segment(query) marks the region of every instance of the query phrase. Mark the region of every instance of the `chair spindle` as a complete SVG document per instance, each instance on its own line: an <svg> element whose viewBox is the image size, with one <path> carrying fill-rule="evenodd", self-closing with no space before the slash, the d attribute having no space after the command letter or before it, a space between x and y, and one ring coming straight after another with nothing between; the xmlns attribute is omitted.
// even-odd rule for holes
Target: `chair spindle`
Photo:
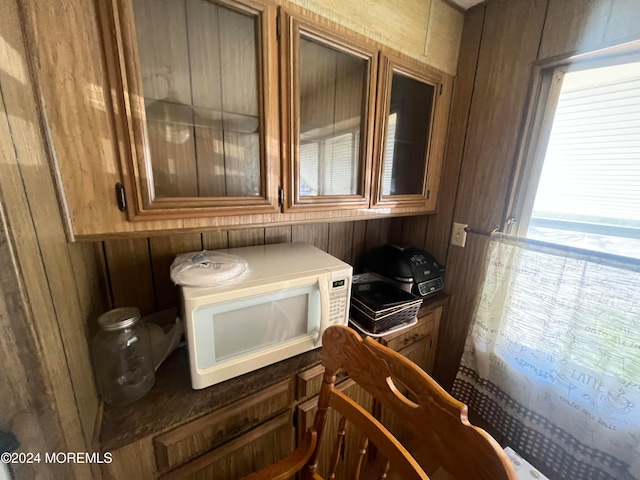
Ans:
<svg viewBox="0 0 640 480"><path fill-rule="evenodd" d="M367 452L367 449L369 441L368 437L363 437L360 444L358 451L358 457L357 461L353 475L353 480L359 480L363 461Z"/></svg>
<svg viewBox="0 0 640 480"><path fill-rule="evenodd" d="M346 428L346 418L342 416L339 423L338 428L338 432L331 458L330 464L330 468L328 474L328 480L334 480L336 477L336 472L338 464L340 460L340 454L344 445Z"/></svg>

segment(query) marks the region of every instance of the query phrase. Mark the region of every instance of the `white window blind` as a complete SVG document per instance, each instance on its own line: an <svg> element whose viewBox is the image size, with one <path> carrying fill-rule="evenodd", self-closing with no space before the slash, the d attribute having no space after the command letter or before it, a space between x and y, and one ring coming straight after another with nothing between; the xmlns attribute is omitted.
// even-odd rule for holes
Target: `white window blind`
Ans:
<svg viewBox="0 0 640 480"><path fill-rule="evenodd" d="M392 181L393 165L395 150L395 145L396 137L395 139L397 120L397 113L391 113L388 118L386 139L385 144L384 163L383 178L383 184L382 191L383 195L390 195L392 188Z"/></svg>
<svg viewBox="0 0 640 480"><path fill-rule="evenodd" d="M319 186L318 181L318 169L319 143L316 142L300 143L300 194L304 196L313 195L318 195Z"/></svg>
<svg viewBox="0 0 640 480"><path fill-rule="evenodd" d="M324 179L323 178L324 195L336 195L353 194L357 193L357 170L358 146L356 139L357 135L350 133L346 133L327 140L325 146L325 153L323 173Z"/></svg>
<svg viewBox="0 0 640 480"><path fill-rule="evenodd" d="M640 62L568 73L564 77L527 235L529 237L624 255L630 250L640 251Z"/></svg>

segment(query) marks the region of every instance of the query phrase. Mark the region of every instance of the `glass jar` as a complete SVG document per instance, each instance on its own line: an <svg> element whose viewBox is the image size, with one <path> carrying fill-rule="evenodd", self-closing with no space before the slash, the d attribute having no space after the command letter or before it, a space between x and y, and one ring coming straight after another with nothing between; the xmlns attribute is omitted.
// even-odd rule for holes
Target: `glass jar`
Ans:
<svg viewBox="0 0 640 480"><path fill-rule="evenodd" d="M100 330L93 340L92 351L96 373L97 386L103 400L107 403L120 406L134 402L146 394L153 386L155 379L149 334L145 324L140 319L140 310L134 307L116 308L105 313L98 318Z"/></svg>

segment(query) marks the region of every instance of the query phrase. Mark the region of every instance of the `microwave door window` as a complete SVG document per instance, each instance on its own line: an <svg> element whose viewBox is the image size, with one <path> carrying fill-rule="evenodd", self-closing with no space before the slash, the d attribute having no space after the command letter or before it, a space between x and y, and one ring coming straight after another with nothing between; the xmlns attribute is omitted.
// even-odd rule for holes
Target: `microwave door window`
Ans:
<svg viewBox="0 0 640 480"><path fill-rule="evenodd" d="M285 345L289 342L305 336L312 336L315 341L320 325L320 292L317 284L293 289L284 290L254 297L226 302L198 309L194 314L196 353L198 368L205 369L246 354L260 351L276 344Z"/></svg>

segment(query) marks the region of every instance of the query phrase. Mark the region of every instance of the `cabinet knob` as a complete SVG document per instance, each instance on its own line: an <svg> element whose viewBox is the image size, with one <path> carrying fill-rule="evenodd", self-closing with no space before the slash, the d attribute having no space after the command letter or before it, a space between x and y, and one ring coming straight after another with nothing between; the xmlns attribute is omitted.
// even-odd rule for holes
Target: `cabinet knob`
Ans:
<svg viewBox="0 0 640 480"><path fill-rule="evenodd" d="M417 333L412 336L404 339L404 343L405 345L409 343L410 342L415 342L420 339L421 335L422 334Z"/></svg>

